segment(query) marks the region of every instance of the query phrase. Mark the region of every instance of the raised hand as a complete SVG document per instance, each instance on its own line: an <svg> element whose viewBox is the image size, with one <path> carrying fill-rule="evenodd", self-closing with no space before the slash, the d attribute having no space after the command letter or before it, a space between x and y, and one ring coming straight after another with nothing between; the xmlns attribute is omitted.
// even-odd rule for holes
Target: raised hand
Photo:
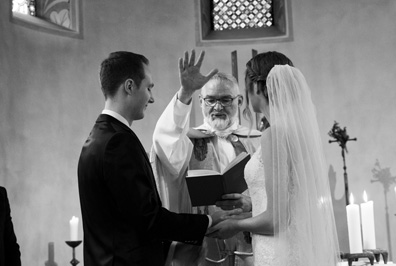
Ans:
<svg viewBox="0 0 396 266"><path fill-rule="evenodd" d="M210 78L218 72L218 69L213 69L210 73L205 76L200 73L200 69L204 58L205 53L203 50L200 54L197 62L195 62L195 50L192 50L190 58L187 51L185 52L184 57L179 59L179 76L181 85L181 89L179 90L178 97L181 102L188 104L190 101L194 92L200 89L208 82Z"/></svg>
<svg viewBox="0 0 396 266"><path fill-rule="evenodd" d="M219 207L224 210L231 210L236 208L240 208L245 212L250 212L252 209L252 205L250 197L249 197L245 195L236 193L231 193L233 194L226 194L222 196L222 200L217 202L216 201L216 206Z"/></svg>

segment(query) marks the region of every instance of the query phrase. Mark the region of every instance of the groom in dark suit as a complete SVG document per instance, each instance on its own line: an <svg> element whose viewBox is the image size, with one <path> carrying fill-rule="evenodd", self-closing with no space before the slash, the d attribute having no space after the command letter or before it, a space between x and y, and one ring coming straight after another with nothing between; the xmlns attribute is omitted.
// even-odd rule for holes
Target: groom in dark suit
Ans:
<svg viewBox="0 0 396 266"><path fill-rule="evenodd" d="M132 122L143 118L147 105L154 102L152 94L153 83L149 67L149 62L144 56L128 52L113 52L102 62L100 72L101 87L105 98L105 107L102 113L98 118L82 149L78 166L78 180L84 235L84 266L102 266L163 265L171 239L200 246L208 227L215 224L233 214L237 214L241 210L216 213L210 216L204 215L182 214L173 213L162 207L149 160L141 143L131 128ZM212 75L205 76L200 75L202 82L206 82Z"/></svg>

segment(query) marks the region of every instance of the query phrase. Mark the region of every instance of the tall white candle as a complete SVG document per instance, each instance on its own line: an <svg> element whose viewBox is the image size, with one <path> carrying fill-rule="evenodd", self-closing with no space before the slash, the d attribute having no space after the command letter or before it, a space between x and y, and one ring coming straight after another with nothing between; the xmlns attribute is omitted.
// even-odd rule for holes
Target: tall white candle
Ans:
<svg viewBox="0 0 396 266"><path fill-rule="evenodd" d="M361 236L360 215L359 206L356 204L354 204L354 199L352 194L351 192L350 199L350 203L346 208L347 215L348 233L349 239L350 253L354 254L357 253L362 253L362 240Z"/></svg>
<svg viewBox="0 0 396 266"><path fill-rule="evenodd" d="M69 221L70 225L70 239L71 241L75 241L78 240L78 228L79 218L73 216L71 220Z"/></svg>
<svg viewBox="0 0 396 266"><path fill-rule="evenodd" d="M361 219L363 238L363 245L364 249L375 249L376 247L375 232L374 215L373 206L373 201L368 201L366 191L364 191L363 196L363 198L365 202L361 204Z"/></svg>

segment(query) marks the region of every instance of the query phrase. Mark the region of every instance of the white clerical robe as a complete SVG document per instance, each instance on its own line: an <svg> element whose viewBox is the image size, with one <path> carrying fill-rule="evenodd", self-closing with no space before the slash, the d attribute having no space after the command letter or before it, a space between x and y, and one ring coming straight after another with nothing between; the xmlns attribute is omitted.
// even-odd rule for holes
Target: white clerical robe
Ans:
<svg viewBox="0 0 396 266"><path fill-rule="evenodd" d="M261 132L243 127L236 123L226 130L229 133L235 134L233 138L219 137L213 134L213 131L208 124L203 124L194 131L190 131L190 116L192 105L186 105L179 101L176 94L164 111L157 123L153 136L153 146L151 151L150 158L155 176L158 189L164 207L174 212L185 213L193 213L185 178L188 167L197 167L204 166L220 172L236 157L237 151L240 152L240 148L236 148L232 141L240 143L239 147L243 146L243 149L252 154L260 144L260 138ZM208 138L204 141L209 147L207 152L211 152L206 159L198 158L192 153L197 151L192 142L203 136ZM243 252L252 248L243 244L237 244L236 249ZM252 265L248 262L248 258L244 257L243 259L239 258L237 263L243 265ZM172 245L171 249L168 255L170 261L176 246ZM233 241L236 243L243 242L242 237ZM241 262L246 259L245 263Z"/></svg>
<svg viewBox="0 0 396 266"><path fill-rule="evenodd" d="M163 206L174 212L192 212L191 204L185 181L186 172L193 152L193 144L188 135L190 127L190 116L192 105L186 105L179 101L176 94L172 99L159 119L153 134L153 145L150 158L153 168L156 173L156 180ZM218 161L219 169L212 169L221 172L236 156L234 147L230 141L226 138L214 137L217 139L213 143L216 155ZM259 145L259 137L262 133L254 129L250 133L250 138L240 138L248 153L253 153ZM247 136L250 130L237 124L232 126L231 131ZM195 129L211 134L212 130L205 124Z"/></svg>

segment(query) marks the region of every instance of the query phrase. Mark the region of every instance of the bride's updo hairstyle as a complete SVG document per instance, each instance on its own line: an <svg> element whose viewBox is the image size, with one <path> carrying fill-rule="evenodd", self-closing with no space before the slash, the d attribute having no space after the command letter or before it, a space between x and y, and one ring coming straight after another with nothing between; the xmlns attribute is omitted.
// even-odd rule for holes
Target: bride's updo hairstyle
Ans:
<svg viewBox="0 0 396 266"><path fill-rule="evenodd" d="M252 125L253 117L249 107L249 97L248 93L253 91L254 84L257 84L257 94L263 94L267 100L268 96L266 84L267 77L272 68L276 65L287 65L294 66L291 60L283 54L275 51L271 51L269 52L261 53L255 56L246 63L245 80L246 108L243 111L243 115L249 122L251 127Z"/></svg>

